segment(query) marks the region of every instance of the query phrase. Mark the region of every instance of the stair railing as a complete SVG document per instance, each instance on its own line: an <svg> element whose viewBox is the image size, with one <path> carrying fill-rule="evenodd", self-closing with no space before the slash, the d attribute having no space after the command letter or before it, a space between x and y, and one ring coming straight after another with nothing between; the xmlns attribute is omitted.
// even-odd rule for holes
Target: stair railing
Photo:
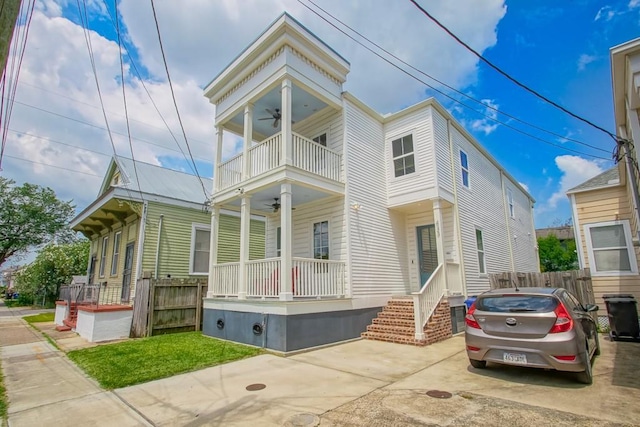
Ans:
<svg viewBox="0 0 640 427"><path fill-rule="evenodd" d="M424 327L432 315L445 294L447 290L446 281L446 269L444 264L439 264L422 288L417 292L412 293L414 305L415 331L415 340L421 340L425 339L424 332Z"/></svg>

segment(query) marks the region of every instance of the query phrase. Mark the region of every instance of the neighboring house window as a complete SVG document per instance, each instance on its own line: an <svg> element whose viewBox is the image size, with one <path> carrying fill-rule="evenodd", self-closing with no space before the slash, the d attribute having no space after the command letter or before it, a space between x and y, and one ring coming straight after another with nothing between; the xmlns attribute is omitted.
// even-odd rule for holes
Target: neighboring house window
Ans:
<svg viewBox="0 0 640 427"><path fill-rule="evenodd" d="M327 134L325 133L322 134L312 139L315 142L325 147L327 146Z"/></svg>
<svg viewBox="0 0 640 427"><path fill-rule="evenodd" d="M514 204L513 193L511 189L507 189L507 196L509 209L509 213L511 218L515 218L515 208Z"/></svg>
<svg viewBox="0 0 640 427"><path fill-rule="evenodd" d="M210 227L207 225L198 225L194 224L192 230L191 255L191 263L190 274L205 274L209 272L209 261L210 239Z"/></svg>
<svg viewBox="0 0 640 427"><path fill-rule="evenodd" d="M637 262L633 248L629 223L627 220L587 224L584 227L591 270L595 273L638 274Z"/></svg>
<svg viewBox="0 0 640 427"><path fill-rule="evenodd" d="M106 268L106 261L107 257L106 257L108 245L108 236L103 237L102 246L100 265L100 269L99 273L100 277L104 277L105 276Z"/></svg>
<svg viewBox="0 0 640 427"><path fill-rule="evenodd" d="M281 227L277 227L276 232L276 256L279 257L281 256Z"/></svg>
<svg viewBox="0 0 640 427"><path fill-rule="evenodd" d="M412 136L411 134L392 141L392 149L395 177L399 177L405 175L415 172L415 163Z"/></svg>
<svg viewBox="0 0 640 427"><path fill-rule="evenodd" d="M468 158L467 153L463 152L465 151L460 150L460 157L461 173L462 183L464 187L469 188L470 188L469 179L469 171Z"/></svg>
<svg viewBox="0 0 640 427"><path fill-rule="evenodd" d="M112 261L111 268L111 275L116 275L117 273L119 262L119 254L121 238L121 232L117 232L114 236L114 241Z"/></svg>
<svg viewBox="0 0 640 427"><path fill-rule="evenodd" d="M478 256L479 274L485 274L486 272L485 254L483 238L483 234L481 229L476 228L475 233L476 231L476 235L477 251Z"/></svg>
<svg viewBox="0 0 640 427"><path fill-rule="evenodd" d="M321 221L313 224L313 255L314 259L329 259L329 225L328 221Z"/></svg>

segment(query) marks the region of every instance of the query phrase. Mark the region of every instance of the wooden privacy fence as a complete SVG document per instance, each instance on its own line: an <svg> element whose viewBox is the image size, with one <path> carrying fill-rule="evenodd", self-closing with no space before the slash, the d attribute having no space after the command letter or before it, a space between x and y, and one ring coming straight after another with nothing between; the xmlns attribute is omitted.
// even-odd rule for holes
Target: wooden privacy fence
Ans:
<svg viewBox="0 0 640 427"><path fill-rule="evenodd" d="M131 333L131 337L142 337L174 332L197 331L201 329L203 306L203 298L207 291L207 279L153 279L148 276L138 280L136 287L133 318Z"/></svg>
<svg viewBox="0 0 640 427"><path fill-rule="evenodd" d="M492 289L520 287L554 287L567 289L570 292L580 301L583 306L587 304L595 304L595 301L589 268L581 270L577 270L557 272L530 272L526 273L516 272L508 272L493 274L489 274L490 285Z"/></svg>

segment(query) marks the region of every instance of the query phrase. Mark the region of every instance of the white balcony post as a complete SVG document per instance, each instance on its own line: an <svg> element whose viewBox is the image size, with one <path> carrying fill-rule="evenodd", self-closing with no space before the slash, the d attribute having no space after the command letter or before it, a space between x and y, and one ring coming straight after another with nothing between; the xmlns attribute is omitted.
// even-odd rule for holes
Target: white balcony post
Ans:
<svg viewBox="0 0 640 427"><path fill-rule="evenodd" d="M219 166L222 162L223 136L223 126L216 126L216 137L217 135L216 149L214 161L214 174L213 195L220 187L220 168Z"/></svg>
<svg viewBox="0 0 640 427"><path fill-rule="evenodd" d="M444 236L443 217L442 213L440 200L435 200L433 203L433 212L435 224L436 238L437 252L438 260L439 264L443 264L443 276L448 288L446 273L446 263L444 249Z"/></svg>
<svg viewBox="0 0 640 427"><path fill-rule="evenodd" d="M242 171L242 181L246 180L250 177L250 173L251 167L249 156L249 150L251 146L253 131L253 127L252 123L253 117L253 104L248 103L245 107L244 112L244 141L243 148Z"/></svg>
<svg viewBox="0 0 640 427"><path fill-rule="evenodd" d="M281 185L281 192L280 196L281 202L281 260L280 285L280 300L289 301L293 300L292 283L292 233L291 184L285 183Z"/></svg>
<svg viewBox="0 0 640 427"><path fill-rule="evenodd" d="M246 195L243 195L241 201L241 225L240 248L239 273L238 294L238 299L246 299L247 293L247 281L248 277L247 272L247 261L249 261L250 229L251 212L250 211L250 196Z"/></svg>
<svg viewBox="0 0 640 427"><path fill-rule="evenodd" d="M286 79L282 81L281 94L281 120L282 142L282 152L281 165L292 164L292 133L291 124L292 86L291 80Z"/></svg>
<svg viewBox="0 0 640 427"><path fill-rule="evenodd" d="M212 208L210 235L210 252L209 263L208 286L207 298L212 298L216 292L214 292L215 267L218 263L217 255L218 249L219 225L220 207L217 205L213 205Z"/></svg>

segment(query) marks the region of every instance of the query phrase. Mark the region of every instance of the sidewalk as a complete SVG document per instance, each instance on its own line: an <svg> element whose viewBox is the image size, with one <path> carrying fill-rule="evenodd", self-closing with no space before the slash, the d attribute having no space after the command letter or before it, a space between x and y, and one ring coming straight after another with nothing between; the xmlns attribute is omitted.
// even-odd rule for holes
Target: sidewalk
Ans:
<svg viewBox="0 0 640 427"><path fill-rule="evenodd" d="M121 427L152 425L112 393L104 391L92 380L88 378L58 350L46 341L41 333L30 327L21 317L30 314L36 314L40 312L7 308L0 300L0 357L9 404L8 417L10 427L63 425L70 426L90 425L117 426Z"/></svg>

